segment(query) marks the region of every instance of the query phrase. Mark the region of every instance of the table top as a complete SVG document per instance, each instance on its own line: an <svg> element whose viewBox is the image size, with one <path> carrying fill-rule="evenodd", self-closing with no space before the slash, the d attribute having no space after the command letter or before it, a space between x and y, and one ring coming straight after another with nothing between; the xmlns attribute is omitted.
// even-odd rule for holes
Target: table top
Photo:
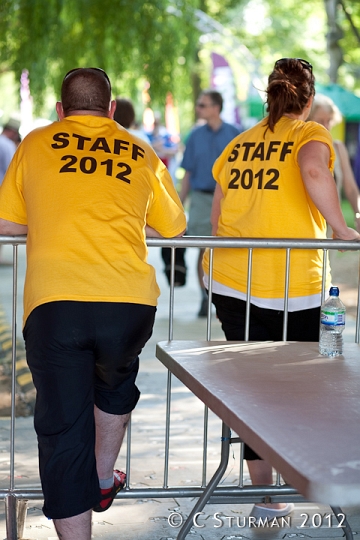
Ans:
<svg viewBox="0 0 360 540"><path fill-rule="evenodd" d="M343 356L328 358L318 354L318 343L278 342L174 341L160 342L157 346L157 358L239 436L261 456L269 461L285 480L308 499L333 506L360 505L360 345L345 342Z"/></svg>

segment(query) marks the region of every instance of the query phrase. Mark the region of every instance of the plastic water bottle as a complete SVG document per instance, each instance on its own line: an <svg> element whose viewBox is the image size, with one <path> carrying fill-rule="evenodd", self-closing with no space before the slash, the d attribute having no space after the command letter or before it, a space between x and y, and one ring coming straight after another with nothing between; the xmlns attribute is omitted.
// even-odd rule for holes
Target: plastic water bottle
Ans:
<svg viewBox="0 0 360 540"><path fill-rule="evenodd" d="M330 296L321 307L320 339L319 344L319 350L320 354L330 357L341 355L343 350L343 338L342 333L345 327L345 317L346 309L339 297L339 287L331 287L329 291Z"/></svg>

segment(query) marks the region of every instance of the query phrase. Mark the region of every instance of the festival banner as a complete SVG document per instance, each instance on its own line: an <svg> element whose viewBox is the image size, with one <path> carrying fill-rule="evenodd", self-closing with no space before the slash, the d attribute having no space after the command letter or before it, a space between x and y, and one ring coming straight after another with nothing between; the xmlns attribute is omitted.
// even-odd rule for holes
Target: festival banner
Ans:
<svg viewBox="0 0 360 540"><path fill-rule="evenodd" d="M214 52L211 53L212 65L213 63L211 78L211 87L222 95L224 102L221 116L224 121L237 126L240 127L241 123L239 111L237 104L236 91L236 86L232 70L227 61L224 57Z"/></svg>

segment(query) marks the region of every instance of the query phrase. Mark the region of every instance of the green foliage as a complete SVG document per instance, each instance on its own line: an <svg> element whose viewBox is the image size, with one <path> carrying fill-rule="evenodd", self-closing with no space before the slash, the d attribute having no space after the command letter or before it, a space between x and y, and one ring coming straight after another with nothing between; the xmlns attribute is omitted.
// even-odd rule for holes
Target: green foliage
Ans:
<svg viewBox="0 0 360 540"><path fill-rule="evenodd" d="M259 59L262 73L266 75L270 72L276 59L284 57L298 57L307 59L313 64L315 75L321 79L326 78L326 70L328 62L326 48L326 14L324 8L324 0L316 0L300 2L296 0L249 0L239 2L237 7L228 13L225 21L226 25L247 47L255 58Z"/></svg>
<svg viewBox="0 0 360 540"><path fill-rule="evenodd" d="M320 82L325 84L329 82L328 72L329 64L329 56L326 45L326 36L328 32L325 4L325 0L305 0L301 2L293 0L239 0L234 8L226 13L222 20L223 24L243 43L260 62L262 73L266 75L270 72L276 59L283 57L298 57L308 59L313 65L316 78ZM338 9L338 22L343 32L343 37L338 41L344 55L344 62L339 71L339 83L350 90L360 89L360 43L351 27L350 23L339 2ZM356 0L342 0L359 34L360 31L360 2Z"/></svg>
<svg viewBox="0 0 360 540"><path fill-rule="evenodd" d="M327 21L324 0L281 0L163 0L0 0L0 73L12 72L18 82L23 69L29 69L31 90L37 114L46 111L46 102L50 93L52 104L59 95L62 78L67 71L78 66L98 66L106 70L111 78L114 94L132 97L138 109L143 106L141 96L146 82L150 83L151 107L163 110L166 95L170 90L181 109L180 114L190 119L193 101L201 86L208 86L211 49L226 55L241 82L238 86L246 87L250 69L246 61L242 62L236 43L245 44L258 63L261 73L267 76L277 58L285 56L304 57L312 62L317 81L328 83L327 72L329 61L326 45ZM360 45L348 17L339 3L338 20L345 33L340 41L345 61L339 72L339 83L351 90L360 89ZM227 34L214 36L214 43L208 35L207 45L199 41L200 34L196 22L196 9L200 9L225 27ZM341 0L356 27L360 32L360 2L356 0ZM231 35L239 41L231 45Z"/></svg>
<svg viewBox="0 0 360 540"><path fill-rule="evenodd" d="M353 29L348 18L343 9L339 6L338 11L339 23L344 32L343 37L339 43L342 49L344 57L344 63L339 70L339 84L343 84L346 88L356 89L360 91L360 10L360 3L356 0L343 0L343 3L356 29L355 32Z"/></svg>
<svg viewBox="0 0 360 540"><path fill-rule="evenodd" d="M189 75L199 34L194 28L192 8L198 5L197 0L141 0L38 0L2 0L0 10L0 67L14 70L18 80L24 67L30 71L31 89L39 111L43 103L46 88L52 88L58 97L63 74L76 66L99 66L107 71L113 83L115 93L126 92L132 94L136 93L138 80L142 78L149 81L151 97L156 102L164 103L166 92L171 91L176 95L178 88Z"/></svg>
<svg viewBox="0 0 360 540"><path fill-rule="evenodd" d="M341 207L347 226L350 227L355 228L354 213L349 201L348 200L343 198L341 201Z"/></svg>
<svg viewBox="0 0 360 540"><path fill-rule="evenodd" d="M217 0L202 0L200 3L199 8L210 16L216 19L220 19L231 9L235 7L239 4L239 0L223 0L220 2Z"/></svg>

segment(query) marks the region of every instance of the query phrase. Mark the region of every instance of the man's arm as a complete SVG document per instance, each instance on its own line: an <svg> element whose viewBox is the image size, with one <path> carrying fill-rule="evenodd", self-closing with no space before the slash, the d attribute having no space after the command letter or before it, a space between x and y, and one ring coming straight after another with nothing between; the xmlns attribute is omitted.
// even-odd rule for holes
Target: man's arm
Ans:
<svg viewBox="0 0 360 540"><path fill-rule="evenodd" d="M27 225L24 225L10 221L0 218L0 234L2 235L6 235L13 236L27 234L28 230L28 229Z"/></svg>
<svg viewBox="0 0 360 540"><path fill-rule="evenodd" d="M147 225L146 225L145 229L146 235L146 237L151 238L165 238L157 231L153 228ZM186 229L174 237L175 238L182 237L185 233Z"/></svg>
<svg viewBox="0 0 360 540"><path fill-rule="evenodd" d="M298 156L298 161L303 181L306 188L313 202L329 224L334 232L333 236L336 239L349 240L360 240L360 236L355 230L348 227L343 216L337 191L334 179L328 167L330 155L330 149L326 144L318 141L311 141L303 146L300 150Z"/></svg>

